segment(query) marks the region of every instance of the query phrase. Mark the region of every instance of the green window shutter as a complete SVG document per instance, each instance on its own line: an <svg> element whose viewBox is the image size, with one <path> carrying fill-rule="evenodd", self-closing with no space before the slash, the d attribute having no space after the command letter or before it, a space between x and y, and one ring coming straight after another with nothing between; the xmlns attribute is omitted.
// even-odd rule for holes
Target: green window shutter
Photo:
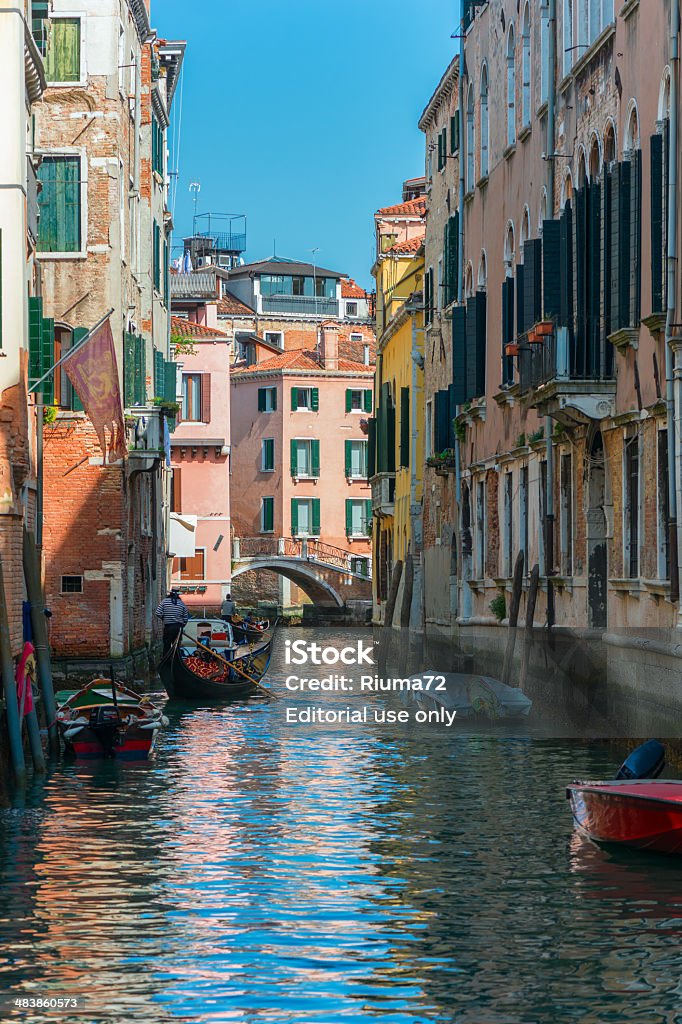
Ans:
<svg viewBox="0 0 682 1024"><path fill-rule="evenodd" d="M352 411L352 393L351 389L346 389L346 412L348 413Z"/></svg>
<svg viewBox="0 0 682 1024"><path fill-rule="evenodd" d="M560 270L560 222L556 220L543 220L542 249L542 295L543 317L556 318L560 312L560 287L561 283Z"/></svg>
<svg viewBox="0 0 682 1024"><path fill-rule="evenodd" d="M452 341L453 363L453 379L456 405L461 405L467 400L466 389L466 360L467 356L466 343L466 311L464 306L455 306L452 311Z"/></svg>
<svg viewBox="0 0 682 1024"><path fill-rule="evenodd" d="M177 402L177 367L175 362L171 361L164 361L164 388L163 397L168 402Z"/></svg>
<svg viewBox="0 0 682 1024"><path fill-rule="evenodd" d="M318 439L312 439L311 444L311 455L312 473L313 477L320 477L320 443Z"/></svg>
<svg viewBox="0 0 682 1024"><path fill-rule="evenodd" d="M486 292L479 292L467 301L466 314L466 377L467 401L485 394L486 333Z"/></svg>
<svg viewBox="0 0 682 1024"><path fill-rule="evenodd" d="M442 130L443 144L443 161L444 167L446 163L447 145L447 138L448 132L447 125L445 125Z"/></svg>
<svg viewBox="0 0 682 1024"><path fill-rule="evenodd" d="M373 411L373 393L371 389L365 389L363 395L363 408L365 412L370 413Z"/></svg>
<svg viewBox="0 0 682 1024"><path fill-rule="evenodd" d="M277 391L276 387L271 389L272 397L272 410L275 411L277 410Z"/></svg>
<svg viewBox="0 0 682 1024"><path fill-rule="evenodd" d="M136 336L129 332L124 332L124 405L126 408L135 405L136 371Z"/></svg>
<svg viewBox="0 0 682 1024"><path fill-rule="evenodd" d="M636 150L631 157L631 256L630 279L630 326L638 327L641 319L641 251L642 229L642 150Z"/></svg>
<svg viewBox="0 0 682 1024"><path fill-rule="evenodd" d="M292 497L291 502L291 531L292 535L298 535L298 499Z"/></svg>
<svg viewBox="0 0 682 1024"><path fill-rule="evenodd" d="M400 425L400 466L404 468L409 468L410 462L410 393L408 387L401 388Z"/></svg>
<svg viewBox="0 0 682 1024"><path fill-rule="evenodd" d="M271 497L264 497L262 500L262 522L263 532L273 532L274 528L274 499Z"/></svg>
<svg viewBox="0 0 682 1024"><path fill-rule="evenodd" d="M266 388L258 388L258 411L261 412L265 411L266 405Z"/></svg>
<svg viewBox="0 0 682 1024"><path fill-rule="evenodd" d="M298 443L295 439L291 439L290 444L290 456L291 476L298 476Z"/></svg>
<svg viewBox="0 0 682 1024"><path fill-rule="evenodd" d="M450 120L451 144L451 153L457 152L459 148L459 113L457 110Z"/></svg>
<svg viewBox="0 0 682 1024"><path fill-rule="evenodd" d="M663 301L664 259L663 239L664 235L664 213L663 134L657 133L650 138L651 188L651 194L650 199L651 213L652 307L652 312L662 312L664 307Z"/></svg>
<svg viewBox="0 0 682 1024"><path fill-rule="evenodd" d="M153 273L154 287L158 293L160 290L161 281L160 268L160 238L161 234L159 225L155 222L153 226Z"/></svg>
<svg viewBox="0 0 682 1024"><path fill-rule="evenodd" d="M526 329L532 328L539 320L541 316L541 269L542 243L540 239L532 239L524 242L524 320Z"/></svg>
<svg viewBox="0 0 682 1024"><path fill-rule="evenodd" d="M313 412L319 410L319 388L311 388L311 403Z"/></svg>
<svg viewBox="0 0 682 1024"><path fill-rule="evenodd" d="M80 398L72 385L71 390L71 410L80 412L84 411L84 407ZM89 332L87 328L77 328L73 330L72 341L73 347L76 347L81 343L83 339Z"/></svg>
<svg viewBox="0 0 682 1024"><path fill-rule="evenodd" d="M352 442L346 439L344 443L345 451L345 477L350 479L352 471Z"/></svg>
<svg viewBox="0 0 682 1024"><path fill-rule="evenodd" d="M376 470L376 419L373 417L368 420L368 459L367 463L368 469L368 479L374 475Z"/></svg>
<svg viewBox="0 0 682 1024"><path fill-rule="evenodd" d="M525 287L525 269L523 264L519 264L516 268L516 335L520 336L526 333L527 327L532 326L526 324L525 317L525 301L524 297Z"/></svg>
<svg viewBox="0 0 682 1024"><path fill-rule="evenodd" d="M387 468L387 472L395 472L396 464L396 459L395 420L395 408L392 404L387 407L386 422L387 446L387 457L388 461Z"/></svg>
<svg viewBox="0 0 682 1024"><path fill-rule="evenodd" d="M320 499L316 498L312 498L312 532L314 536L319 536L320 532Z"/></svg>
<svg viewBox="0 0 682 1024"><path fill-rule="evenodd" d="M29 385L33 384L41 378L42 334L42 297L29 297L28 301L29 315Z"/></svg>
<svg viewBox="0 0 682 1024"><path fill-rule="evenodd" d="M168 241L164 239L163 249L164 259L163 269L164 279L164 298L166 306L170 308L170 265L169 256Z"/></svg>
<svg viewBox="0 0 682 1024"><path fill-rule="evenodd" d="M508 276L502 284L502 383L508 385L513 383L514 377L514 369L513 358L505 355L505 346L513 341L514 313L514 279Z"/></svg>
<svg viewBox="0 0 682 1024"><path fill-rule="evenodd" d="M560 217L560 260L559 264L560 280L560 302L559 321L560 325L567 327L571 326L573 322L573 292L572 213L571 206L569 202ZM613 266L610 271L613 275Z"/></svg>
<svg viewBox="0 0 682 1024"><path fill-rule="evenodd" d="M438 156L437 167L439 171L443 169L443 142L442 133L439 133L438 138Z"/></svg>
<svg viewBox="0 0 682 1024"><path fill-rule="evenodd" d="M447 390L440 390L434 394L436 407L434 448L436 452L441 452L448 448L450 432L449 421L449 394Z"/></svg>
<svg viewBox="0 0 682 1024"><path fill-rule="evenodd" d="M298 387L291 387L291 407L292 411L297 411L298 407Z"/></svg>
<svg viewBox="0 0 682 1024"><path fill-rule="evenodd" d="M55 18L51 20L48 40L45 67L47 82L78 82L80 78L80 58L81 52L80 29L81 24L79 18Z"/></svg>
<svg viewBox="0 0 682 1024"><path fill-rule="evenodd" d="M372 529L372 506L371 499L365 499L365 529L367 536L371 535Z"/></svg>
<svg viewBox="0 0 682 1024"><path fill-rule="evenodd" d="M134 396L136 404L142 405L146 404L146 346L144 337L138 334L135 338L135 364L136 370Z"/></svg>
<svg viewBox="0 0 682 1024"><path fill-rule="evenodd" d="M38 170L38 179L41 184L39 199L39 214L38 250L42 252L79 252L81 247L81 200L80 157L44 157Z"/></svg>
<svg viewBox="0 0 682 1024"><path fill-rule="evenodd" d="M345 506L346 536L352 536L352 512L353 504L351 499L346 499Z"/></svg>
<svg viewBox="0 0 682 1024"><path fill-rule="evenodd" d="M154 397L163 397L163 391L165 383L164 366L164 358L162 353L155 349L153 351L153 359Z"/></svg>
<svg viewBox="0 0 682 1024"><path fill-rule="evenodd" d="M55 361L54 356L54 319L47 318L42 320L41 341L41 376L53 367ZM50 405L54 403L54 377L52 374L42 383L43 401L45 405Z"/></svg>

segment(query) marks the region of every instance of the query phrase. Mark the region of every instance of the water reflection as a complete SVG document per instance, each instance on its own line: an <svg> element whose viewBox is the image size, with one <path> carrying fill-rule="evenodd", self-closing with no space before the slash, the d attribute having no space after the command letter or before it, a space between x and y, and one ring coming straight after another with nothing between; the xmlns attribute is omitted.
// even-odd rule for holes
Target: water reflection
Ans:
<svg viewBox="0 0 682 1024"><path fill-rule="evenodd" d="M639 855L617 858L574 836L562 791L568 778L611 774L616 758L607 747L507 735L400 733L384 729L304 730L286 724L283 704L255 702L226 709L169 708L171 724L153 765L61 766L14 807L0 810L0 990L9 995L80 995L86 1007L61 1021L232 1022L323 1024L372 1020L401 1024L455 1021L460 1024L552 1024L567 1021L673 1021L679 1009L682 862ZM42 1021L4 1004L2 1018ZM273 670L281 689L284 665Z"/></svg>

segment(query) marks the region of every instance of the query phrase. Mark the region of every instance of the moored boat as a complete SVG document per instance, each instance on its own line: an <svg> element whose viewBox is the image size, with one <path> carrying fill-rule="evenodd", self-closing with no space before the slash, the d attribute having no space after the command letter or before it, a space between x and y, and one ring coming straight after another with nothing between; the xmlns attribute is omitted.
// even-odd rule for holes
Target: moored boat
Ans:
<svg viewBox="0 0 682 1024"><path fill-rule="evenodd" d="M264 639L270 627L270 621L266 619L264 620L248 620L239 618L235 616L230 620L230 623L234 637L237 642L252 642Z"/></svg>
<svg viewBox="0 0 682 1024"><path fill-rule="evenodd" d="M119 683L99 677L77 692L57 694L57 725L66 749L80 759L92 760L110 758L132 761L149 759L154 750L158 733L168 722L160 709L147 697L141 695Z"/></svg>
<svg viewBox="0 0 682 1024"><path fill-rule="evenodd" d="M600 843L611 843L669 854L682 853L682 780L630 779L619 779L614 781L574 782L566 788L575 822L579 829L591 839Z"/></svg>
<svg viewBox="0 0 682 1024"><path fill-rule="evenodd" d="M269 665L272 647L272 637L258 644L229 644L206 635L204 630L196 641L190 636L180 637L159 665L159 673L164 686L172 698L188 700L213 700L227 702L245 698L262 688L258 686Z"/></svg>

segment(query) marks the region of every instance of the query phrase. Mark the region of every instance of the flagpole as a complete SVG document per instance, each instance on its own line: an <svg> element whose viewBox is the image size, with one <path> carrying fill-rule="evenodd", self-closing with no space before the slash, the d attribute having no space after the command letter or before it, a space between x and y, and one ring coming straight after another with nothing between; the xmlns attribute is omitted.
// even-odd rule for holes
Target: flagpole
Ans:
<svg viewBox="0 0 682 1024"><path fill-rule="evenodd" d="M85 346L92 337L115 311L112 307L83 338L78 345L73 347L62 357L38 380L29 387L28 392L30 394L36 391L42 384L46 380L62 365Z"/></svg>

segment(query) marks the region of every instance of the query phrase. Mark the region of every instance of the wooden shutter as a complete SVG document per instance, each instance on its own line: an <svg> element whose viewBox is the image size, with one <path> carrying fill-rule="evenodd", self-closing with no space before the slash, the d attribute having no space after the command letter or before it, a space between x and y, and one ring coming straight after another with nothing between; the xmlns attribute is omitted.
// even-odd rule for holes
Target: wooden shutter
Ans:
<svg viewBox="0 0 682 1024"><path fill-rule="evenodd" d="M211 419L211 373L201 373L201 420L205 423L210 423Z"/></svg>
<svg viewBox="0 0 682 1024"><path fill-rule="evenodd" d="M135 339L135 403L141 405L146 404L147 397L146 390L146 343L143 336L137 335Z"/></svg>
<svg viewBox="0 0 682 1024"><path fill-rule="evenodd" d="M371 499L365 499L365 532L367 536L371 535L372 529L372 504Z"/></svg>
<svg viewBox="0 0 682 1024"><path fill-rule="evenodd" d="M319 536L320 532L320 498L312 498L312 534L315 536Z"/></svg>
<svg viewBox="0 0 682 1024"><path fill-rule="evenodd" d="M443 253L442 276L442 302L444 307L448 305L450 301L450 270L449 266L450 252L449 247L450 219L448 218L445 222L443 230Z"/></svg>
<svg viewBox="0 0 682 1024"><path fill-rule="evenodd" d="M135 386L136 364L136 346L135 335L129 332L124 332L124 407L132 407L135 403Z"/></svg>
<svg viewBox="0 0 682 1024"><path fill-rule="evenodd" d="M575 355L577 363L572 359L572 370L579 373L578 366L582 365L586 344L586 323L587 305L586 282L586 262L591 254L587 254L587 210L586 191L583 187L575 192L575 210L573 222L574 240L575 292L574 296L576 315Z"/></svg>
<svg viewBox="0 0 682 1024"><path fill-rule="evenodd" d="M459 122L458 111L450 119L451 147L451 153L455 153L459 148Z"/></svg>
<svg viewBox="0 0 682 1024"><path fill-rule="evenodd" d="M298 534L298 499L292 497L291 502L291 532L294 537Z"/></svg>
<svg viewBox="0 0 682 1024"><path fill-rule="evenodd" d="M352 410L352 389L346 389L345 396L346 394L346 413L350 413Z"/></svg>
<svg viewBox="0 0 682 1024"><path fill-rule="evenodd" d="M266 405L266 388L258 388L258 411L261 412L265 411Z"/></svg>
<svg viewBox="0 0 682 1024"><path fill-rule="evenodd" d="M455 448L456 444L456 439L454 421L457 414L455 396L455 389L454 384L450 383L447 388L448 400L448 448Z"/></svg>
<svg viewBox="0 0 682 1024"><path fill-rule="evenodd" d="M442 132L438 134L438 162L437 166L439 171L443 169L443 141Z"/></svg>
<svg viewBox="0 0 682 1024"><path fill-rule="evenodd" d="M168 402L177 402L177 364L172 361L164 361L164 399Z"/></svg>
<svg viewBox="0 0 682 1024"><path fill-rule="evenodd" d="M447 390L440 390L435 394L436 406L435 437L434 448L436 452L442 452L448 447L449 437L449 424L448 420L449 406L449 396Z"/></svg>
<svg viewBox="0 0 682 1024"><path fill-rule="evenodd" d="M160 272L160 238L161 234L159 225L154 221L153 230L153 270L154 286L157 292L160 292L160 285L161 281Z"/></svg>
<svg viewBox="0 0 682 1024"><path fill-rule="evenodd" d="M153 365L154 397L163 397L165 380L164 373L164 359L163 354L156 349L153 349Z"/></svg>
<svg viewBox="0 0 682 1024"><path fill-rule="evenodd" d="M42 339L42 297L29 297L28 301L29 321L29 385L34 384L42 375L41 371Z"/></svg>
<svg viewBox="0 0 682 1024"><path fill-rule="evenodd" d="M560 222L556 220L544 220L542 238L542 315L546 318L554 318L559 316L561 303L560 296Z"/></svg>
<svg viewBox="0 0 682 1024"><path fill-rule="evenodd" d="M663 162L664 149L662 133L655 133L650 140L650 196L651 218L651 290L652 312L662 312L664 308L663 293L664 271L664 185Z"/></svg>
<svg viewBox="0 0 682 1024"><path fill-rule="evenodd" d="M601 349L600 338L601 302L601 188L600 182L591 182L586 190L587 210L588 257L587 264L587 305L588 313L586 363L584 369L588 377L600 376Z"/></svg>
<svg viewBox="0 0 682 1024"><path fill-rule="evenodd" d="M313 477L320 477L320 444L319 439L311 439L311 469Z"/></svg>
<svg viewBox="0 0 682 1024"><path fill-rule="evenodd" d="M345 474L346 478L350 478L352 474L352 443L350 440L346 439L344 443L345 467Z"/></svg>
<svg viewBox="0 0 682 1024"><path fill-rule="evenodd" d="M171 510L176 513L181 513L182 511L181 469L173 467L171 481Z"/></svg>
<svg viewBox="0 0 682 1024"><path fill-rule="evenodd" d="M401 397L400 412L400 466L406 468L410 466L410 392L408 387L402 387L400 393Z"/></svg>
<svg viewBox="0 0 682 1024"><path fill-rule="evenodd" d="M351 499L346 499L345 506L345 527L346 535L350 537L352 534L352 513L353 503Z"/></svg>
<svg viewBox="0 0 682 1024"><path fill-rule="evenodd" d="M389 404L386 411L387 457L387 472L395 472L396 457L395 446L396 448L395 433L395 407L391 404Z"/></svg>
<svg viewBox="0 0 682 1024"><path fill-rule="evenodd" d="M80 398L72 384L70 384L70 393L71 399L70 404L71 410L80 412L84 411L84 407ZM75 328L72 333L72 347L78 347L89 332L87 328Z"/></svg>
<svg viewBox="0 0 682 1024"><path fill-rule="evenodd" d="M298 448L296 439L291 439L290 444L291 475L295 478L298 474Z"/></svg>
<svg viewBox="0 0 682 1024"><path fill-rule="evenodd" d="M363 393L363 405L364 411L369 413L373 411L373 394L372 389L365 389Z"/></svg>
<svg viewBox="0 0 682 1024"><path fill-rule="evenodd" d="M376 469L376 419L373 417L368 420L368 458L367 462L368 470L368 479L375 475Z"/></svg>
<svg viewBox="0 0 682 1024"><path fill-rule="evenodd" d="M524 298L525 284L524 276L525 272L523 264L518 264L516 268L516 335L519 337L525 333L528 326L525 320L525 302Z"/></svg>
<svg viewBox="0 0 682 1024"><path fill-rule="evenodd" d="M291 407L292 411L297 411L298 407L298 387L291 387Z"/></svg>
<svg viewBox="0 0 682 1024"><path fill-rule="evenodd" d="M542 245L541 239L532 239L525 242L524 247L524 318L526 329L530 329L540 320L542 313Z"/></svg>
<svg viewBox="0 0 682 1024"><path fill-rule="evenodd" d="M513 342L514 334L514 279L508 276L502 284L502 383L508 385L513 383L514 377L514 368L513 357L505 355L505 345Z"/></svg>
<svg viewBox="0 0 682 1024"><path fill-rule="evenodd" d="M614 331L629 326L630 312L630 293L631 233L630 227L631 205L631 166L629 160L614 165L612 172L611 247L612 279L611 310L611 326Z"/></svg>
<svg viewBox="0 0 682 1024"><path fill-rule="evenodd" d="M457 306L452 309L452 340L453 380L456 405L461 405L467 400L466 393L466 368L467 364L466 321L466 311L464 306Z"/></svg>
<svg viewBox="0 0 682 1024"><path fill-rule="evenodd" d="M274 499L271 497L264 497L262 500L263 504L262 509L262 518L263 532L273 532L274 526Z"/></svg>
<svg viewBox="0 0 682 1024"><path fill-rule="evenodd" d="M460 271L459 264L459 212L457 211L450 219L449 247L450 249L449 259L450 279L450 302L455 301L458 295Z"/></svg>
<svg viewBox="0 0 682 1024"><path fill-rule="evenodd" d="M277 388L275 387L270 388L271 394L272 410L273 412L277 410L277 403L278 399L277 394Z"/></svg>
<svg viewBox="0 0 682 1024"><path fill-rule="evenodd" d="M631 235L630 292L630 326L635 327L639 326L641 315L641 252L642 230L642 155L641 150L636 150L631 156L631 203L630 226Z"/></svg>
<svg viewBox="0 0 682 1024"><path fill-rule="evenodd" d="M560 229L560 259L559 263L560 283L560 301L559 324L568 328L573 322L573 286L572 223L572 210L569 202L562 213L559 221Z"/></svg>
<svg viewBox="0 0 682 1024"><path fill-rule="evenodd" d="M311 388L311 403L312 411L319 411L319 388Z"/></svg>
<svg viewBox="0 0 682 1024"><path fill-rule="evenodd" d="M55 345L54 318L43 318L41 328L41 376L53 367L55 361L54 357ZM45 405L50 405L54 403L54 376L50 375L41 385L43 396L43 401Z"/></svg>
<svg viewBox="0 0 682 1024"><path fill-rule="evenodd" d="M600 296L601 304L601 337L606 356L606 362L610 362L613 346L606 343L611 330L611 187L612 183L610 171L606 171L602 176L600 209L601 227L601 243L600 247L602 271L601 276Z"/></svg>

